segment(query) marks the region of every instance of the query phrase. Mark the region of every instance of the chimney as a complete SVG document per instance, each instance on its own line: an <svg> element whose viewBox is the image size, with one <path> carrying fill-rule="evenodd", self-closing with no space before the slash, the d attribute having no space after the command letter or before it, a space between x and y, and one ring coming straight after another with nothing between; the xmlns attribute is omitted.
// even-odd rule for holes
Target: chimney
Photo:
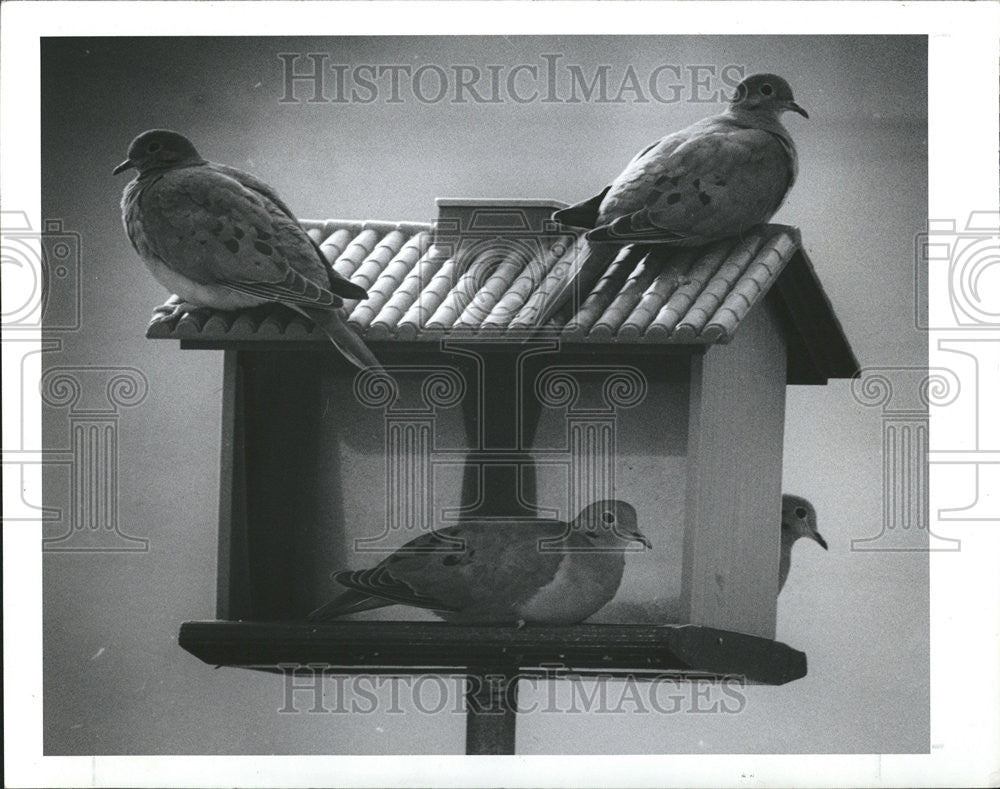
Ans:
<svg viewBox="0 0 1000 789"><path fill-rule="evenodd" d="M437 198L438 216L434 228L434 244L451 246L455 257L462 257L462 250L479 249L491 239L502 238L506 239L523 238L541 239L545 237L565 234L560 225L550 218L553 212L568 205L559 201L546 199L441 198Z"/></svg>

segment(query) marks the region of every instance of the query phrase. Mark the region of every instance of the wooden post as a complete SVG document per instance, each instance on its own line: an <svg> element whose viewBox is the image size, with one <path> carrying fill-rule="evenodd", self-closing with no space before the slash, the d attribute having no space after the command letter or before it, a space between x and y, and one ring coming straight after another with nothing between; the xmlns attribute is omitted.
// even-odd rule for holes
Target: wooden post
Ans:
<svg viewBox="0 0 1000 789"><path fill-rule="evenodd" d="M247 532L243 386L240 351L229 349L224 354L223 396L220 449L221 456L216 617L221 620L247 619L252 615L249 584Z"/></svg>
<svg viewBox="0 0 1000 789"><path fill-rule="evenodd" d="M242 382L244 504L249 603L250 612L243 617L266 621L289 619L302 615L309 577L301 571L304 562L311 559L312 552L302 544L322 491L317 460L321 435L318 428L321 398L321 384L325 363L321 355L306 351L264 351L240 351L239 376Z"/></svg>
<svg viewBox="0 0 1000 789"><path fill-rule="evenodd" d="M466 709L467 718L466 731L466 755L511 755L515 753L518 678L516 669L511 667L497 668L476 668L467 674Z"/></svg>

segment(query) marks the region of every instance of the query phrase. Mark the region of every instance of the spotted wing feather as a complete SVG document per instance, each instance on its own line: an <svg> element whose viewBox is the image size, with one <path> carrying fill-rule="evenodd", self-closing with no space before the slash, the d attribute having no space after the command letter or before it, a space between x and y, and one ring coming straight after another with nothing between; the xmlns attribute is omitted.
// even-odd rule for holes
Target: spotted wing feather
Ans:
<svg viewBox="0 0 1000 789"><path fill-rule="evenodd" d="M787 142L770 132L716 120L687 130L682 136L672 135L634 160L615 182L601 206L598 227L586 235L592 241L665 243L696 245L738 234L769 219L780 206L794 180L795 162Z"/></svg>
<svg viewBox="0 0 1000 789"><path fill-rule="evenodd" d="M264 182L250 174L229 166L210 162L210 167L222 174L237 181L246 188L257 193L272 203L283 213L298 225L298 219L274 189ZM316 255L326 271L329 282L329 289L334 293L344 298L357 299L367 299L367 291L340 274L329 265L318 244L306 234L315 251Z"/></svg>
<svg viewBox="0 0 1000 789"><path fill-rule="evenodd" d="M143 189L138 199L141 203L142 243L150 253L182 276L201 284L223 286L267 300L330 309L341 305L340 298L328 290L326 269L317 257L313 243L304 230L277 205L265 196L247 189L235 179L208 167L196 166L169 171Z"/></svg>

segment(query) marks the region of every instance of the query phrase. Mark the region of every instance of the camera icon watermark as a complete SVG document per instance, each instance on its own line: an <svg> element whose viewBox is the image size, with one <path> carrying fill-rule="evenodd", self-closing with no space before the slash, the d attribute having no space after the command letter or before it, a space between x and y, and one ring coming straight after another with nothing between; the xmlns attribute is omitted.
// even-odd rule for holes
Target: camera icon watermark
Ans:
<svg viewBox="0 0 1000 789"><path fill-rule="evenodd" d="M2 327L4 332L23 331L71 332L80 330L82 306L81 278L82 274L82 246L80 234L66 229L60 219L44 220L41 232L32 228L27 213L22 211L3 211L0 217L0 237L2 241L2 275L4 283L2 303Z"/></svg>
<svg viewBox="0 0 1000 789"><path fill-rule="evenodd" d="M1000 327L1000 213L993 211L975 211L971 212L961 228L955 219L931 220L928 224L928 232L918 234L915 240L915 325L920 329L955 329L980 330ZM940 287L942 280L948 283L946 290Z"/></svg>
<svg viewBox="0 0 1000 789"><path fill-rule="evenodd" d="M82 243L80 234L65 228L61 219L44 219L40 232L33 228L26 211L3 211L2 218L3 323L5 370L16 383L5 391L5 426L2 458L5 488L5 522L41 523L43 551L90 552L147 551L149 540L128 534L119 521L119 472L122 410L140 405L147 396L149 384L143 371L127 366L46 364L50 354L63 351L62 333L77 333L82 327ZM28 425L42 425L40 437ZM56 418L59 410L67 413L64 422ZM42 501L36 500L44 486Z"/></svg>

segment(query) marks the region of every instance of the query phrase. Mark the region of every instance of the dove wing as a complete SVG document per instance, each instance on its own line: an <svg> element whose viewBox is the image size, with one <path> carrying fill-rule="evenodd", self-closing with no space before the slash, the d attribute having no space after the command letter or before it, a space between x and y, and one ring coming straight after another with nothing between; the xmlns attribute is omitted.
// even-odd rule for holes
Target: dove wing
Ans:
<svg viewBox="0 0 1000 789"><path fill-rule="evenodd" d="M557 546L545 546L545 539L553 540L566 532L565 524L550 522L528 525L469 522L426 534L408 543L373 569L360 571L337 573L334 577L339 583L366 594L409 605L441 611L462 611L469 607L486 604L498 608L510 608L534 595L537 590L551 581L565 555Z"/></svg>
<svg viewBox="0 0 1000 789"><path fill-rule="evenodd" d="M147 250L177 272L198 283L220 285L267 300L328 309L340 306L342 300L326 288L327 272L317 256L313 242L299 225L266 196L247 189L235 179L208 167L198 166L169 171L145 188L139 198L142 205L142 223Z"/></svg>
<svg viewBox="0 0 1000 789"><path fill-rule="evenodd" d="M418 592L408 583L394 576L389 568L383 565L368 570L347 571L334 574L334 580L350 589L372 597L379 598L406 605L440 611L457 611L461 608L437 598Z"/></svg>
<svg viewBox="0 0 1000 789"><path fill-rule="evenodd" d="M587 237L596 241L642 242L668 242L693 245L733 235L769 219L781 204L794 179L794 162L786 145L777 135L763 130L718 123L707 130L684 140L665 156L655 148L633 167L626 182L629 188L613 189L602 209L602 217L613 216L639 193L643 195L643 204L591 232Z"/></svg>
<svg viewBox="0 0 1000 789"><path fill-rule="evenodd" d="M604 188L600 193L588 199L559 210L553 213L552 218L560 223L571 227L592 228L602 224L599 220L605 199L612 190L622 191L631 171L643 169L638 163L655 149L659 148L662 154L664 150L668 151L684 140L681 134L675 134L651 144L634 156L624 171L616 180L614 184Z"/></svg>
<svg viewBox="0 0 1000 789"><path fill-rule="evenodd" d="M299 224L297 217L271 186L252 175L227 165L210 163L209 166L220 173L237 181L246 188L255 192L272 203L291 220ZM340 274L329 265L319 246L311 237L306 234L328 276L331 290L342 298L363 299L367 298L367 291Z"/></svg>

